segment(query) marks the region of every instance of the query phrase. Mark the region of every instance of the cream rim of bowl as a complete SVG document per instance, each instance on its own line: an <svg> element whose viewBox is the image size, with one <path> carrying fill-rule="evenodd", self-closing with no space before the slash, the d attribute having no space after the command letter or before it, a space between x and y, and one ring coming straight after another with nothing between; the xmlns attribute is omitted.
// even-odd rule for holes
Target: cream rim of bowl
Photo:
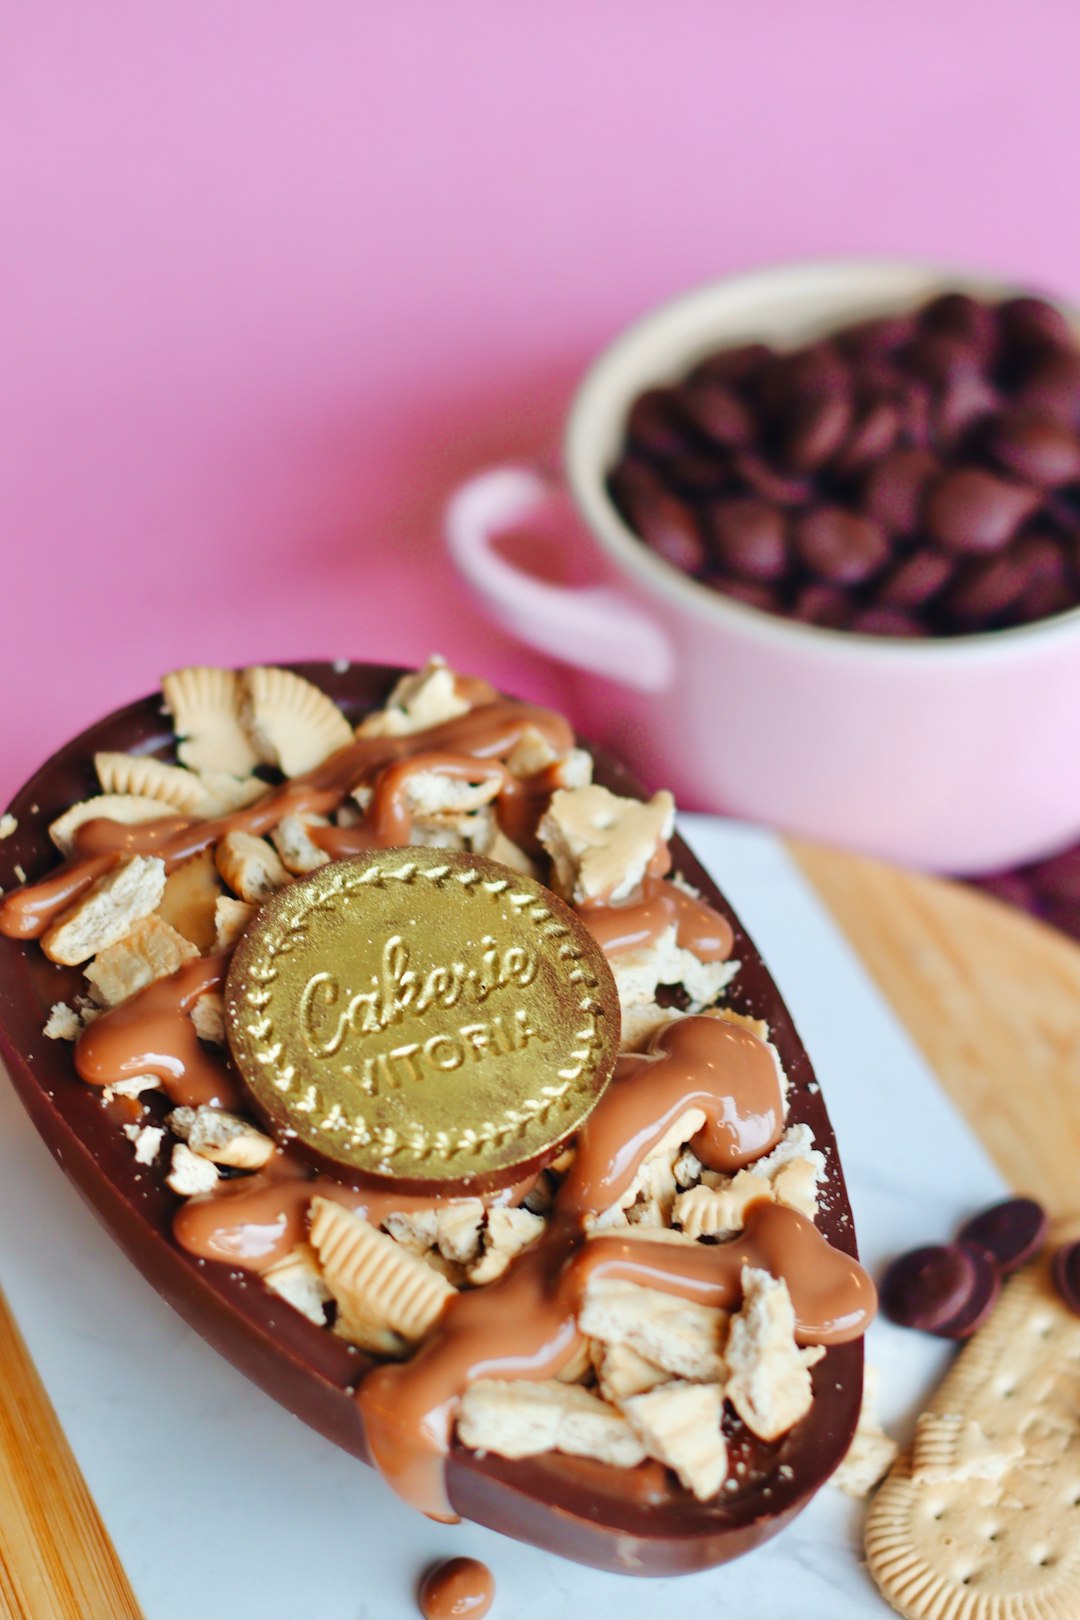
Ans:
<svg viewBox="0 0 1080 1620"><path fill-rule="evenodd" d="M592 530L615 561L645 587L709 622L728 622L763 641L797 639L827 658L952 664L1024 658L1036 644L1071 640L1080 631L1080 605L1030 624L955 636L905 640L804 624L724 596L659 559L621 518L605 487L607 474L622 449L628 408L642 390L675 381L716 349L758 340L793 348L865 319L905 312L946 290L999 299L1022 295L1024 289L986 276L911 263L872 261L826 261L778 266L728 277L700 286L651 311L623 331L592 364L574 396L563 444L568 486ZM1078 312L1058 303L1073 327L1080 329Z"/></svg>

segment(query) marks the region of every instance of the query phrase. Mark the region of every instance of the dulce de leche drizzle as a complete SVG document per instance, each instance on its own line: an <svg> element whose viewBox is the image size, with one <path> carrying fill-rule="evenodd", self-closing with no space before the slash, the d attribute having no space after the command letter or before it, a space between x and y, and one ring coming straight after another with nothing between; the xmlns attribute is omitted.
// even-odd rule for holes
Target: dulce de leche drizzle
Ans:
<svg viewBox="0 0 1080 1620"><path fill-rule="evenodd" d="M16 890L0 903L0 933L19 939L39 938L55 917L73 903L122 854L135 853L160 856L168 872L236 830L261 836L287 815L326 814L335 809L353 788L387 765L421 753L450 754L494 761L505 759L528 729L538 731L560 755L571 750L574 740L572 729L562 715L526 704L505 701L485 704L453 720L405 736L359 737L311 771L285 783L248 807L209 821L169 815L150 822L122 825L101 817L83 824L77 831L75 853L50 879Z"/></svg>
<svg viewBox="0 0 1080 1620"><path fill-rule="evenodd" d="M539 1244L517 1258L498 1282L451 1299L435 1332L408 1364L376 1367L360 1384L358 1395L372 1457L392 1488L408 1502L435 1519L454 1519L443 1476L459 1396L477 1378L543 1379L557 1375L581 1341L577 1321L590 1277L630 1281L708 1305L732 1307L740 1300L742 1267L762 1268L787 1282L795 1312L798 1338L804 1343L838 1344L862 1335L870 1321L877 1296L870 1278L853 1259L832 1248L810 1220L785 1206L762 1202L750 1207L744 1231L725 1245L676 1244L603 1236L587 1240L580 1228L557 1218Z"/></svg>
<svg viewBox="0 0 1080 1620"><path fill-rule="evenodd" d="M279 1151L260 1174L223 1183L211 1193L186 1200L176 1212L172 1231L181 1247L200 1258L222 1262L240 1269L262 1272L284 1258L307 1237L307 1207L314 1196L335 1201L379 1226L392 1214L413 1214L446 1207L458 1201L363 1187L352 1189L327 1176L313 1176L310 1167L288 1149ZM487 1207L516 1205L526 1197L538 1178L533 1176L484 1198Z"/></svg>
<svg viewBox="0 0 1080 1620"><path fill-rule="evenodd" d="M359 1386L358 1398L373 1459L396 1492L433 1518L453 1518L443 1476L458 1400L470 1382L486 1377L542 1379L556 1375L575 1353L581 1337L577 1322L590 1277L628 1280L709 1305L728 1307L740 1300L742 1267L760 1267L787 1282L802 1343L840 1343L864 1333L876 1304L873 1283L857 1262L831 1247L812 1222L789 1208L762 1202L751 1207L743 1234L723 1245L679 1244L605 1236L586 1238L582 1216L610 1205L669 1123L692 1107L705 1107L707 1124L694 1143L707 1166L732 1169L772 1145L781 1124L779 1085L770 1053L749 1031L712 1018L681 1019L664 1031L653 1052L610 1087L579 1137L578 1157L557 1198L553 1218L541 1241L518 1257L495 1284L451 1299L433 1335L408 1364L373 1369Z"/></svg>
<svg viewBox="0 0 1080 1620"><path fill-rule="evenodd" d="M82 1080L103 1087L147 1073L158 1077L172 1102L193 1108L205 1103L232 1109L242 1104L239 1086L223 1058L207 1050L200 1042L189 1014L198 997L223 985L228 957L218 954L191 961L171 975L151 983L118 1006L100 1015L80 1036L75 1047L75 1066Z"/></svg>
<svg viewBox="0 0 1080 1620"><path fill-rule="evenodd" d="M317 827L310 830L313 841L334 858L360 853L369 849L405 847L412 842L413 814L408 791L410 781L422 774L433 774L450 779L472 782L498 780L500 799L517 786L516 780L500 760L480 760L459 754L426 752L393 763L381 769L376 778L372 800L362 822L352 828Z"/></svg>
<svg viewBox="0 0 1080 1620"><path fill-rule="evenodd" d="M575 1159L559 1192L559 1208L578 1219L610 1207L629 1187L643 1159L682 1115L695 1108L705 1113L705 1125L693 1139L692 1148L709 1168L730 1174L767 1152L779 1141L783 1128L783 1097L778 1069L769 1048L746 1028L709 1015L674 1020L654 1035L648 1054L624 1056L603 1100L579 1132Z"/></svg>
<svg viewBox="0 0 1080 1620"><path fill-rule="evenodd" d="M647 875L635 900L617 905L600 902L585 903L577 907L579 913L608 956L642 948L655 942L673 922L676 927L676 944L706 962L723 961L730 956L734 942L733 930L727 919L705 902L655 875Z"/></svg>

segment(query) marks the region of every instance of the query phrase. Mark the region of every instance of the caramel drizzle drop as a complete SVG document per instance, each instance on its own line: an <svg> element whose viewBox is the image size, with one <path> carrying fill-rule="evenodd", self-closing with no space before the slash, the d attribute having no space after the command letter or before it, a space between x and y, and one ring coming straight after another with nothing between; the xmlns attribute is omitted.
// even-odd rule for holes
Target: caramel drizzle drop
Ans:
<svg viewBox="0 0 1080 1620"><path fill-rule="evenodd" d="M77 831L75 854L50 878L15 891L0 903L0 933L19 939L38 938L60 912L66 909L125 852L161 856L168 872L236 830L262 836L287 815L326 814L335 809L355 786L386 766L420 753L470 755L483 760L500 761L510 753L528 729L539 731L559 755L568 752L575 742L572 730L563 716L531 705L506 701L486 704L456 719L418 732L396 737L360 737L309 772L281 785L251 806L209 821L168 815L151 822L122 825L101 817L84 823Z"/></svg>
<svg viewBox="0 0 1080 1620"><path fill-rule="evenodd" d="M146 1073L158 1077L173 1103L194 1108L204 1103L234 1110L243 1104L241 1089L225 1059L207 1050L198 1039L189 1011L200 996L223 985L228 959L225 953L190 961L171 975L151 983L116 1007L102 1014L81 1033L75 1048L75 1068L82 1079L91 1085L106 1086Z"/></svg>
<svg viewBox="0 0 1080 1620"><path fill-rule="evenodd" d="M734 944L734 933L728 920L705 902L655 875L645 877L637 898L619 905L596 902L583 904L575 908L609 957L643 948L658 939L673 922L676 926L676 943L705 962L728 960Z"/></svg>
<svg viewBox="0 0 1080 1620"><path fill-rule="evenodd" d="M710 1016L692 1016L673 1021L657 1032L647 1054L625 1056L605 1095L578 1135L576 1157L560 1190L559 1207L579 1220L608 1208L627 1190L645 1157L682 1115L695 1108L704 1111L707 1122L691 1143L694 1151L709 1168L731 1174L770 1150L779 1141L783 1128L783 1095L779 1073L769 1048L747 1028Z"/></svg>
<svg viewBox="0 0 1080 1620"><path fill-rule="evenodd" d="M307 1206L315 1196L331 1199L379 1226L392 1214L414 1214L448 1207L465 1200L406 1194L367 1187L350 1188L326 1175L315 1175L293 1150L283 1149L256 1175L224 1183L213 1192L188 1199L175 1213L173 1231L180 1246L196 1256L261 1274L307 1238ZM481 1199L487 1208L517 1206L536 1185L536 1174Z"/></svg>

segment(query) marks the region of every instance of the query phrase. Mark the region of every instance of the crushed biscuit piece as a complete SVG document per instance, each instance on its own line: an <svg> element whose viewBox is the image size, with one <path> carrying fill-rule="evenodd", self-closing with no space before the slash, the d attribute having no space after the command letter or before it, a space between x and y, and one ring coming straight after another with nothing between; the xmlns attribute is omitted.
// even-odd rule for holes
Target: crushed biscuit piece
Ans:
<svg viewBox="0 0 1080 1620"><path fill-rule="evenodd" d="M470 847L476 854L484 856L526 876L539 877L539 869L534 861L503 832L494 816L480 814L475 819L475 825L469 829L466 836Z"/></svg>
<svg viewBox="0 0 1080 1620"><path fill-rule="evenodd" d="M665 1368L667 1372L697 1382L717 1382L725 1376L724 1344L730 1314L720 1308L707 1306L626 1281L591 1280L578 1321L582 1332L605 1343L626 1344L647 1360Z"/></svg>
<svg viewBox="0 0 1080 1620"><path fill-rule="evenodd" d="M581 1387L554 1379L534 1382L486 1379L474 1382L462 1396L457 1425L458 1438L469 1448L508 1457L526 1457L554 1450L567 1454L591 1457L616 1466L632 1467L644 1459L644 1449L624 1416L599 1397Z"/></svg>
<svg viewBox="0 0 1080 1620"><path fill-rule="evenodd" d="M704 1166L702 1162L690 1147L685 1146L675 1160L672 1168L677 1187L681 1190L686 1190L700 1182Z"/></svg>
<svg viewBox="0 0 1080 1620"><path fill-rule="evenodd" d="M101 950L85 968L85 975L101 1005L107 1009L118 1005L152 982L170 975L199 954L195 946L155 913L138 919L125 936Z"/></svg>
<svg viewBox="0 0 1080 1620"><path fill-rule="evenodd" d="M183 1142L177 1142L173 1147L170 1173L165 1179L170 1189L182 1197L190 1197L211 1191L218 1185L219 1175L215 1166L206 1159L196 1154Z"/></svg>
<svg viewBox="0 0 1080 1620"><path fill-rule="evenodd" d="M211 951L215 944L215 918L217 901L222 895L222 884L214 862L213 850L208 848L178 865L168 874L159 913L162 918L187 939L202 953Z"/></svg>
<svg viewBox="0 0 1080 1620"><path fill-rule="evenodd" d="M123 1131L133 1145L136 1162L145 1165L151 1165L157 1158L161 1144L166 1134L164 1128L148 1125L142 1126L133 1123L123 1126Z"/></svg>
<svg viewBox="0 0 1080 1620"><path fill-rule="evenodd" d="M227 1044L223 993L216 991L209 991L198 997L192 1006L189 1015L199 1038L210 1043L223 1047Z"/></svg>
<svg viewBox="0 0 1080 1620"><path fill-rule="evenodd" d="M716 1384L669 1383L625 1400L622 1410L649 1454L674 1470L682 1485L699 1500L707 1500L717 1494L728 1473L727 1445L720 1426L723 1409L723 1394Z"/></svg>
<svg viewBox="0 0 1080 1620"><path fill-rule="evenodd" d="M74 1041L78 1039L82 1032L82 1021L75 1010L62 1001L53 1004L43 1030L44 1035L49 1039Z"/></svg>
<svg viewBox="0 0 1080 1620"><path fill-rule="evenodd" d="M251 1171L263 1168L276 1151L275 1143L246 1119L223 1110L204 1105L194 1108L183 1107L175 1110L168 1117L169 1126L187 1145L192 1153L217 1165Z"/></svg>
<svg viewBox="0 0 1080 1620"><path fill-rule="evenodd" d="M203 816L208 811L208 795L198 775L190 770L166 763L151 756L102 751L94 754L95 767L103 793L150 798L161 802L163 816L170 809L182 815Z"/></svg>
<svg viewBox="0 0 1080 1620"><path fill-rule="evenodd" d="M270 836L285 868L294 875L302 875L315 870L329 862L330 856L311 840L308 828L312 826L328 826L328 818L313 815L304 817L291 815L283 818L271 832Z"/></svg>
<svg viewBox="0 0 1080 1620"><path fill-rule="evenodd" d="M638 1395L670 1381L671 1375L668 1370L642 1356L626 1344L588 1341L592 1348L592 1356L599 1386L605 1399L619 1406L631 1396Z"/></svg>
<svg viewBox="0 0 1080 1620"><path fill-rule="evenodd" d="M877 1385L877 1369L867 1363L864 1370L863 1396L856 1430L847 1453L829 1483L853 1498L864 1498L879 1483L899 1453L898 1444L882 1430L876 1407Z"/></svg>
<svg viewBox="0 0 1080 1620"><path fill-rule="evenodd" d="M795 1316L786 1283L757 1268L742 1267L743 1300L739 1311L732 1317L726 1350L729 1372L724 1392L751 1431L766 1442L778 1439L806 1414L813 1400L809 1370L795 1339Z"/></svg>
<svg viewBox="0 0 1080 1620"><path fill-rule="evenodd" d="M571 1384L593 1382L593 1359L591 1342L584 1336L580 1336L575 1350L555 1375L558 1381Z"/></svg>
<svg viewBox="0 0 1080 1620"><path fill-rule="evenodd" d="M127 826L160 819L170 812L159 800L128 795L102 794L96 797L76 803L50 824L48 832L55 846L66 856L74 852L76 831L85 823L97 819L107 819Z"/></svg>
<svg viewBox="0 0 1080 1620"><path fill-rule="evenodd" d="M256 666L245 669L241 675L242 715L250 737L262 760L279 767L287 777L295 777L315 768L333 754L353 742L353 730L334 701L311 682L286 669L274 666Z"/></svg>
<svg viewBox="0 0 1080 1620"><path fill-rule="evenodd" d="M422 1256L434 1247L436 1239L437 1211L433 1208L404 1212L395 1212L388 1215L382 1223L383 1227L394 1240L415 1255Z"/></svg>
<svg viewBox="0 0 1080 1620"><path fill-rule="evenodd" d="M301 1243L295 1247L282 1259L262 1273L262 1280L269 1289L318 1326L326 1326L327 1306L333 1298L323 1279L317 1256L309 1244Z"/></svg>
<svg viewBox="0 0 1080 1620"><path fill-rule="evenodd" d="M405 797L414 822L421 825L429 824L450 831L463 832L469 825L469 818L489 804L497 797L502 784L500 778L481 775L474 781L445 774L434 769L412 772L406 779ZM478 772L483 772L483 762L477 761Z"/></svg>
<svg viewBox="0 0 1080 1620"><path fill-rule="evenodd" d="M657 1030L673 1018L672 1010L657 1003L657 992L662 987L682 986L687 998L686 1013L697 1013L710 1006L727 986L738 971L740 963L732 960L705 963L677 943L677 924L671 923L653 940L640 948L617 953L609 959L622 1007L622 1030L621 1047L623 1051L642 1051Z"/></svg>
<svg viewBox="0 0 1080 1620"><path fill-rule="evenodd" d="M470 1266L468 1273L469 1280L476 1286L486 1285L500 1277L515 1256L540 1236L546 1226L543 1218L521 1207L513 1208L494 1208L489 1211L485 1239L486 1246L483 1257Z"/></svg>
<svg viewBox="0 0 1080 1620"><path fill-rule="evenodd" d="M455 1291L449 1282L361 1217L324 1198L315 1197L311 1205L311 1242L319 1257L327 1284L354 1331L390 1331L412 1345L426 1337Z"/></svg>
<svg viewBox="0 0 1080 1620"><path fill-rule="evenodd" d="M226 896L220 896L215 904L215 950L228 950L237 942L256 912L256 904Z"/></svg>
<svg viewBox="0 0 1080 1620"><path fill-rule="evenodd" d="M430 728L461 716L469 711L471 705L458 689L457 676L438 655L433 655L420 670L403 676L394 687L383 709L368 715L357 728L357 736L399 736Z"/></svg>
<svg viewBox="0 0 1080 1620"><path fill-rule="evenodd" d="M706 1117L703 1109L695 1107L688 1109L676 1119L644 1158L631 1182L616 1202L616 1207L626 1210L632 1222L665 1227L669 1225L677 1190L673 1166L681 1150L705 1125ZM591 1228L608 1224L602 1215L599 1220L585 1222ZM633 1206L639 1206L636 1215Z"/></svg>
<svg viewBox="0 0 1080 1620"><path fill-rule="evenodd" d="M78 965L122 939L139 920L150 915L160 903L165 884L165 864L159 857L132 855L123 857L102 877L97 880L54 922L41 938L42 949L51 960L66 965Z"/></svg>
<svg viewBox="0 0 1080 1620"><path fill-rule="evenodd" d="M177 752L182 763L196 772L216 772L246 778L260 761L242 723L240 678L235 671L204 666L193 666L173 672L163 677L162 688L179 742Z"/></svg>
<svg viewBox="0 0 1080 1620"><path fill-rule="evenodd" d="M479 1257L482 1244L482 1229L485 1212L482 1200L475 1198L445 1205L437 1211L436 1222L437 1246L443 1257L467 1267Z"/></svg>
<svg viewBox="0 0 1080 1620"><path fill-rule="evenodd" d="M539 827L539 837L554 862L554 886L563 897L575 904L593 901L616 905L627 900L639 888L651 863L674 832L674 799L666 790L656 794L646 803L618 796L597 784L574 789L560 789L554 794Z"/></svg>
<svg viewBox="0 0 1080 1620"><path fill-rule="evenodd" d="M138 1098L144 1092L162 1089L162 1083L159 1077L153 1075L146 1074L127 1077L103 1088L102 1097L105 1102L112 1101L114 1097Z"/></svg>
<svg viewBox="0 0 1080 1620"><path fill-rule="evenodd" d="M221 840L215 851L216 866L226 884L243 900L257 904L289 882L289 875L272 845L265 839L234 829Z"/></svg>

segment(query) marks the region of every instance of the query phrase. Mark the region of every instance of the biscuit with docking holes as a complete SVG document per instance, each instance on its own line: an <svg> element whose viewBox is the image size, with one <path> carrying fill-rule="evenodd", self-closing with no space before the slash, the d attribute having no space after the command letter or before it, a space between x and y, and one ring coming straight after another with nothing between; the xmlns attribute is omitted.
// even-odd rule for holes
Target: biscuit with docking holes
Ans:
<svg viewBox="0 0 1080 1620"><path fill-rule="evenodd" d="M921 1418L914 1445L897 1460L870 1507L864 1530L868 1569L892 1607L912 1620L1065 1620L1080 1613L1080 1322L1055 1293L1046 1256L1008 1279L989 1318L960 1352Z"/></svg>

